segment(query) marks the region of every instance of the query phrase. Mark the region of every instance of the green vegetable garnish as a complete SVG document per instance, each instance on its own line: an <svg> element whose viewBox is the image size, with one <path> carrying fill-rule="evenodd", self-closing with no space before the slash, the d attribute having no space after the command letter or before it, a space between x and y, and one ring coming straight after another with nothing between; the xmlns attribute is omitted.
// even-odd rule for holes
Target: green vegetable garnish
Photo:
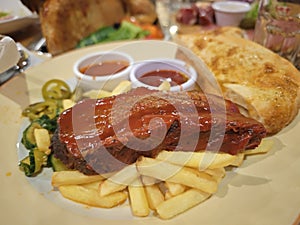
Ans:
<svg viewBox="0 0 300 225"><path fill-rule="evenodd" d="M0 10L0 18L3 17L8 16L10 14L7 12L1 12Z"/></svg>
<svg viewBox="0 0 300 225"><path fill-rule="evenodd" d="M105 27L101 28L95 32L83 39L78 43L77 48L83 47L99 43L115 41L122 40L127 40L140 39L146 37L149 33L149 31L144 30L140 27L129 22L125 21L121 23L119 28L115 28L112 26Z"/></svg>
<svg viewBox="0 0 300 225"><path fill-rule="evenodd" d="M47 129L50 135L54 133L57 127L57 119L63 108L62 104L62 100L70 98L72 94L69 86L63 81L57 79L53 79L45 83L42 88L42 94L45 101L32 104L27 107L23 110L22 115L28 117L31 123L23 132L22 138L21 142L28 151L28 156L27 156L19 162L19 168L23 171L25 175L31 177L36 175L42 171L43 167L51 167L56 166L55 170L56 169L61 169L64 167L58 163L60 162L54 159L51 155L39 150L37 146L34 134L34 130L42 128ZM48 158L51 157L51 160Z"/></svg>
<svg viewBox="0 0 300 225"><path fill-rule="evenodd" d="M24 171L25 175L29 177L35 176L36 174L40 173L43 166L44 165L47 163L47 155L44 155L46 154L42 152L37 149L32 149L31 151L30 149L29 155L20 162L19 166L22 171Z"/></svg>

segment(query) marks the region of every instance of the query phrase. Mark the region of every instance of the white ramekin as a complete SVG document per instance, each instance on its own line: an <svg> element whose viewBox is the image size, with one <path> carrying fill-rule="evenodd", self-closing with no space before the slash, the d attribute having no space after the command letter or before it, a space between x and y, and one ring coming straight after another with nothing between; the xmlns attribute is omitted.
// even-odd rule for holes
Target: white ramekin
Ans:
<svg viewBox="0 0 300 225"><path fill-rule="evenodd" d="M246 14L251 8L250 4L246 2L232 1L220 1L212 3L212 7L215 11L216 23L219 26L239 26L240 22L244 18Z"/></svg>
<svg viewBox="0 0 300 225"><path fill-rule="evenodd" d="M130 80L132 83L132 87L145 87L151 89L158 89L158 87L148 85L140 81L139 78L143 75L149 72L156 70L173 70L178 71L184 74L188 77L188 80L184 83L180 85L170 87L170 91L190 90L194 89L196 82L197 78L197 74L194 68L183 61L175 59L150 59L152 60L147 60L139 62L134 63L134 64L130 73Z"/></svg>
<svg viewBox="0 0 300 225"><path fill-rule="evenodd" d="M97 52L86 55L82 57L76 61L73 67L73 71L75 75L78 80L78 85L85 90L94 89L98 90L103 89L103 90L112 91L121 81L129 79L129 74L131 70L133 63L133 58L129 55L125 53L116 51L104 51L106 52L100 51L102 52ZM121 71L116 73L102 76L93 76L85 74L80 72L80 68L85 67L89 65L96 64L101 62L110 61L114 61L117 60L124 61L128 62L128 67Z"/></svg>

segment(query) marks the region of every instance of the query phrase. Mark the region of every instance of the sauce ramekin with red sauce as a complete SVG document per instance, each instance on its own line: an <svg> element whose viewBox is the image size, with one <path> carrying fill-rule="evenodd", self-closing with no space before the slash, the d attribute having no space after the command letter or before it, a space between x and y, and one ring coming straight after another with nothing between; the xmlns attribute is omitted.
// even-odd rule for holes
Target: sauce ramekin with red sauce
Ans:
<svg viewBox="0 0 300 225"><path fill-rule="evenodd" d="M131 71L130 75L130 79L133 87L146 87L150 89L158 89L161 84L166 80L170 83L170 91L190 90L194 89L196 82L197 74L194 68L183 61L176 59L151 59L134 64Z"/></svg>
<svg viewBox="0 0 300 225"><path fill-rule="evenodd" d="M79 84L82 88L87 90L92 89L98 90L103 89L108 91L112 91L121 81L129 79L129 74L131 70L133 64L133 60L131 56L125 53L116 51L109 51L105 52L98 52L86 55L74 63L73 71L77 79Z"/></svg>

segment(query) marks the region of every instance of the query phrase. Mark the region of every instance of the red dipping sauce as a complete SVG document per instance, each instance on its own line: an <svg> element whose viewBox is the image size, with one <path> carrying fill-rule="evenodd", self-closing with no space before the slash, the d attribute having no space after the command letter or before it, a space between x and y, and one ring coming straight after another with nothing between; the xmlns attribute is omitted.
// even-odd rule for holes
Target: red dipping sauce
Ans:
<svg viewBox="0 0 300 225"><path fill-rule="evenodd" d="M129 63L125 61L104 61L106 62L101 62L97 64L94 64L82 67L79 69L81 73L92 76L103 76L115 74L125 69L129 66Z"/></svg>
<svg viewBox="0 0 300 225"><path fill-rule="evenodd" d="M184 83L188 80L188 77L184 74L178 71L172 70L153 70L155 71L148 72L139 77L138 80L143 83L148 85L158 87L164 80L168 80L171 86L175 86L180 85Z"/></svg>

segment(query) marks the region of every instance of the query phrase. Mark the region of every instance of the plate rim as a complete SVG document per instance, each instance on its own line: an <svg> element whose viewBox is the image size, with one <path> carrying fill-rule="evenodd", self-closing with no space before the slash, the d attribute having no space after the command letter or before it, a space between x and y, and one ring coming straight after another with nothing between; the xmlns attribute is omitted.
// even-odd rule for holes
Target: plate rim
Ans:
<svg viewBox="0 0 300 225"><path fill-rule="evenodd" d="M7 182L9 185L9 180L12 176L14 183L21 184L24 189L19 189L19 191L27 191L29 196L25 197L15 196L15 199L25 199L29 200L34 197L32 201L29 205L40 206L41 209L37 209L37 212L44 213L30 221L28 221L28 224L36 224L42 218L48 218L50 222L57 221L66 224L73 224L74 220L80 224L84 224L88 221L94 224L98 224L103 221L106 224L119 224L120 221L111 221L88 218L75 214L50 203L44 196L37 196L36 191L26 181L24 174L18 174L16 170L13 170L13 175L10 177L6 177L0 174ZM89 48L79 49L60 56L54 57L50 62L46 61L41 64L29 69L26 75L35 77L31 80L26 79L27 84L35 81L40 77L36 73L43 71L42 67L47 67L47 64L55 64L58 60L70 58L70 60L73 60L82 54L99 49L106 48L112 48L121 43L110 43L104 46L102 45L93 46ZM265 177L267 178L272 175L272 171L269 171L270 174L266 173L262 174L260 166L261 163L269 163L272 158L283 154L282 148L280 151L275 151L269 156L263 159L259 159L254 164L248 165L240 171L243 175L252 176ZM294 131L297 127L300 128L299 122L300 120L300 116L298 116L291 126L287 127L284 131L277 136L281 141L283 145L288 145L290 140L295 140L294 144L299 145L300 141ZM168 224L181 224L189 220L186 214L168 222ZM148 218L136 219L132 220L128 220L128 224L138 224L142 223L153 222L153 220ZM286 221L291 224L297 217L299 213L299 205L298 208L293 208L293 216L296 218L285 217ZM237 192L239 194L243 194L240 189L241 187L230 186L227 195ZM201 210L205 210L205 207L201 206L188 215L201 215ZM18 110L20 113L20 108L7 99L4 103L9 105L14 110ZM256 221L256 223L250 223L254 222L254 218L249 217L248 224L259 224L263 221ZM246 193L253 193L253 187L246 186ZM299 169L300 166L296 166L295 162L300 162L299 158L296 158L292 166ZM295 152L291 154L294 154L289 156L288 160L295 156L299 157L299 153ZM12 220L19 221L17 217L9 217L7 216L4 218ZM0 123L0 127L7 127L1 119ZM300 184L298 180L296 188L300 193ZM278 190L270 185L270 190L274 192ZM16 159L15 155L10 156L10 160ZM225 200L230 198L233 196L224 196ZM29 88L36 88L38 85L29 86ZM283 146L283 150L289 150L288 152L291 153L289 149ZM7 114L5 114L5 118L12 118ZM13 138L11 138L8 144L12 144ZM46 206L50 211L43 211ZM160 224L160 220L155 220L156 223ZM13 212L4 211L11 215ZM12 127L19 127L17 123ZM26 218L26 215L22 215L22 219ZM214 208L210 203L209 208ZM14 137L17 131L13 131ZM2 136L0 140L6 140ZM259 210L263 212L256 212L259 213L265 212L261 209ZM5 100L1 94L0 98ZM224 217L224 224L227 224ZM24 207L28 205L20 204ZM248 221L243 221L245 225ZM1 196L1 198L5 198L5 196ZM224 215L220 212L220 216ZM57 73L56 77L60 75ZM8 123L11 125L12 121ZM11 165L7 163L4 165ZM165 223L163 220L161 224ZM234 179L230 177L228 179ZM257 193L261 195L263 193Z"/></svg>

